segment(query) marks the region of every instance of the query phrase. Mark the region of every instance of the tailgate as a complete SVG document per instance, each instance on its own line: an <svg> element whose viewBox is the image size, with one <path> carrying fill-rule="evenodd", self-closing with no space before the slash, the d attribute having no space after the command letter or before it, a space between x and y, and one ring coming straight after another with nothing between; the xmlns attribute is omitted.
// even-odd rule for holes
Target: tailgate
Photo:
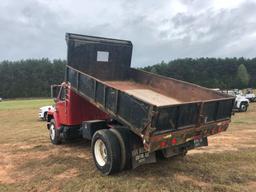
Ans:
<svg viewBox="0 0 256 192"><path fill-rule="evenodd" d="M149 141L146 147L148 151L155 151L161 149L180 146L188 142L194 142L196 137L203 139L210 135L212 135L226 130L230 122L234 102L234 98L227 98L225 99L221 99L202 102L189 103L185 103L180 105L170 106L165 106L157 108L157 117L155 117L154 125L155 129L152 133L150 137Z"/></svg>
<svg viewBox="0 0 256 192"><path fill-rule="evenodd" d="M170 131L175 131L182 130L188 128L197 127L203 124L211 123L215 121L227 120L231 118L234 102L234 98L226 98L228 99L214 100L202 102L187 103L178 105L158 107L158 112L157 110L158 115L155 122L156 131L155 134Z"/></svg>

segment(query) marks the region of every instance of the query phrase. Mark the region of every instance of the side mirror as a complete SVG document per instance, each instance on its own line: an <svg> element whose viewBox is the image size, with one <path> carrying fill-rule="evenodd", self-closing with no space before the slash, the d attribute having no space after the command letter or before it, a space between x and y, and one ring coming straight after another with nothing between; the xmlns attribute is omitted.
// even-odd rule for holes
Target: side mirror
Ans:
<svg viewBox="0 0 256 192"><path fill-rule="evenodd" d="M51 85L51 98L55 99L54 100L54 102L57 102L59 93L61 86L62 85Z"/></svg>

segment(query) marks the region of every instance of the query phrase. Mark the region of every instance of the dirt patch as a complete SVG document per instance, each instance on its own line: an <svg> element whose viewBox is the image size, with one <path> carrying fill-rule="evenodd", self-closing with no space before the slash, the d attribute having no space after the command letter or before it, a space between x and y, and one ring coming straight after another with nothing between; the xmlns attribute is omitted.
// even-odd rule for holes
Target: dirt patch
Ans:
<svg viewBox="0 0 256 192"><path fill-rule="evenodd" d="M60 174L56 175L55 177L60 180L65 179L69 179L73 177L75 177L79 175L79 171L77 169L73 168L71 169L69 169Z"/></svg>
<svg viewBox="0 0 256 192"><path fill-rule="evenodd" d="M14 168L12 161L13 161L11 157L11 156L6 153L0 152L0 182L3 183L10 184L15 182L15 178L14 180L9 174L11 171L12 173L13 166Z"/></svg>
<svg viewBox="0 0 256 192"><path fill-rule="evenodd" d="M176 180L180 182L180 183L189 182L193 183L195 186L204 187L202 188L210 187L210 184L206 183L202 181L199 181L190 176L182 175L180 175L176 174L175 176Z"/></svg>
<svg viewBox="0 0 256 192"><path fill-rule="evenodd" d="M252 181L247 183L247 187L248 191L256 191L256 181Z"/></svg>
<svg viewBox="0 0 256 192"><path fill-rule="evenodd" d="M10 184L26 180L29 180L32 176L31 174L27 175L23 175L20 171L17 170L17 167L21 165L25 162L33 158L27 154L21 154L23 153L17 154L15 152L15 154L4 152L0 152L0 156L2 157L0 161L0 182L4 184ZM35 155L34 153L33 157L42 158L43 158L42 155Z"/></svg>
<svg viewBox="0 0 256 192"><path fill-rule="evenodd" d="M9 176L9 172L11 171L12 167L9 165L4 165L6 166L0 165L0 183L6 184L10 184L15 183L15 180Z"/></svg>

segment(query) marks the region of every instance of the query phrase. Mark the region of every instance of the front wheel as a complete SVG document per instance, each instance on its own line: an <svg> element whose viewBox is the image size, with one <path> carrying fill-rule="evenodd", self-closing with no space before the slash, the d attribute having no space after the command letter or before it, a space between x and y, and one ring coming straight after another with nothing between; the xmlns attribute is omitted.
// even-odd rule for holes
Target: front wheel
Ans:
<svg viewBox="0 0 256 192"><path fill-rule="evenodd" d="M241 103L240 106L239 111L242 112L246 112L248 108L248 105L245 103Z"/></svg>
<svg viewBox="0 0 256 192"><path fill-rule="evenodd" d="M46 121L47 121L48 116L47 113L48 112L44 112L43 120Z"/></svg>
<svg viewBox="0 0 256 192"><path fill-rule="evenodd" d="M56 145L61 143L61 140L60 133L59 129L56 128L56 124L54 119L52 119L50 123L49 130L49 134L51 142Z"/></svg>
<svg viewBox="0 0 256 192"><path fill-rule="evenodd" d="M112 131L105 129L104 130L100 130L95 133L92 139L92 151L95 164L98 170L102 172L103 174L107 175L120 171L121 153L120 145L118 139Z"/></svg>

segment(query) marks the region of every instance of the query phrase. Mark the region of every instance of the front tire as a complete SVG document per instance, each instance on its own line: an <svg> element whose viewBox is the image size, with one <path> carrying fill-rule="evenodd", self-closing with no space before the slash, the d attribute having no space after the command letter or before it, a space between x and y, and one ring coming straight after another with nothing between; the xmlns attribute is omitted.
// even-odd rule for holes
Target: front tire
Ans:
<svg viewBox="0 0 256 192"><path fill-rule="evenodd" d="M48 112L44 112L43 120L46 121L47 121L48 116L47 113Z"/></svg>
<svg viewBox="0 0 256 192"><path fill-rule="evenodd" d="M109 130L105 129L101 130L100 130L95 133L92 139L92 144L91 149L92 147L92 152L95 164L98 170L105 175L109 175L120 171L121 154L121 150L120 146L119 141L115 134Z"/></svg>
<svg viewBox="0 0 256 192"><path fill-rule="evenodd" d="M52 143L53 144L57 145L61 143L61 140L60 133L59 129L56 128L56 124L54 119L53 119L50 121L49 132L50 139Z"/></svg>

